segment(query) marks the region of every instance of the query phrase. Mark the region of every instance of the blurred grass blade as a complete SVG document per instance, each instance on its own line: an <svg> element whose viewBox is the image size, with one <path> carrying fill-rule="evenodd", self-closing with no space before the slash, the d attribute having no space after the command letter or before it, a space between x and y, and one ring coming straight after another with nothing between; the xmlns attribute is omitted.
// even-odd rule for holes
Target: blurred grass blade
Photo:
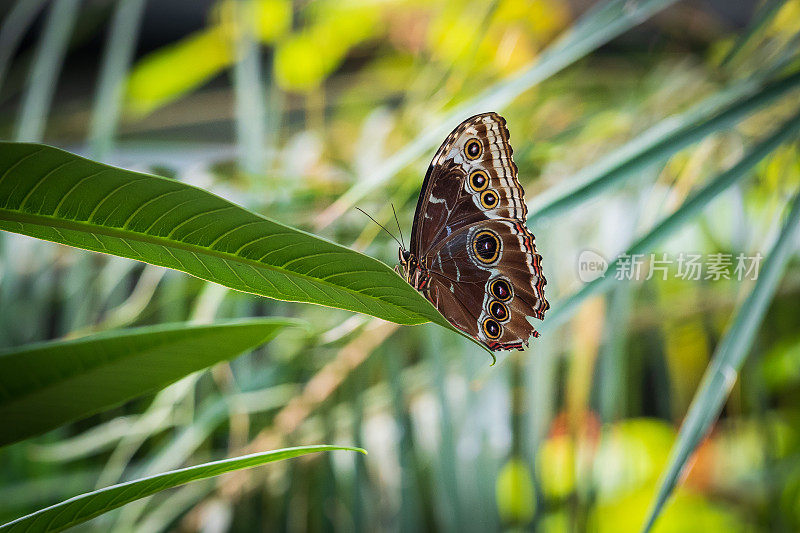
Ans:
<svg viewBox="0 0 800 533"><path fill-rule="evenodd" d="M5 77L9 64L26 32L45 3L45 0L18 0L4 17L0 26L0 88L2 88Z"/></svg>
<svg viewBox="0 0 800 533"><path fill-rule="evenodd" d="M747 28L737 39L733 46L729 51L721 62L721 67L729 64L735 57L739 55L748 44L752 38L770 23L774 19L781 7L785 4L786 0L766 0L758 9Z"/></svg>
<svg viewBox="0 0 800 533"><path fill-rule="evenodd" d="M79 0L55 0L49 9L47 20L38 44L33 64L29 75L15 132L15 139L22 141L38 141L42 139L47 116L60 72L80 6Z"/></svg>
<svg viewBox="0 0 800 533"><path fill-rule="evenodd" d="M29 443L26 447L31 458L38 462L65 463L93 456L105 451L131 433L139 433L140 428L137 423L144 415L124 415L94 426L79 434L49 443ZM236 413L241 412L249 414L264 412L284 406L300 390L300 386L295 384L280 384L265 389L229 395L217 401L225 406L236 405ZM203 423L194 422L189 426L182 427L181 433L191 431L200 424L200 430L196 432L206 435L217 427L212 425L218 421L207 415ZM155 459L149 462L148 470L142 469L141 475L147 475L179 465L174 465L150 471L159 460ZM152 434L175 425L177 420L170 418L161 426L151 429L147 434ZM179 436L171 442L169 446L174 446L181 440ZM198 421L203 420L203 416L199 415ZM187 458L182 456L181 462Z"/></svg>
<svg viewBox="0 0 800 533"><path fill-rule="evenodd" d="M290 319L262 318L198 326L183 324L163 325L108 332L80 339L35 344L0 354L0 446L40 434L74 420L94 414L142 394L159 389L189 374L238 355L271 339L284 327L303 323Z"/></svg>
<svg viewBox="0 0 800 533"><path fill-rule="evenodd" d="M122 103L125 77L136 48L137 37L145 5L145 0L118 0L111 23L105 48L95 101L93 109L88 142L93 156L101 159L106 157L112 146Z"/></svg>
<svg viewBox="0 0 800 533"><path fill-rule="evenodd" d="M265 98L262 81L259 44L256 38L250 2L235 2L235 12L240 30L235 35L237 56L233 71L236 102L236 137L241 168L250 174L256 174L264 171L266 149Z"/></svg>
<svg viewBox="0 0 800 533"><path fill-rule="evenodd" d="M128 171L94 162L52 147L30 144L0 143L0 229L94 251L120 256L174 269L238 290L281 300L313 303L367 314L400 324L418 324L431 321L454 330L431 304L391 269L380 261L312 235L267 219L205 191L174 180Z"/></svg>
<svg viewBox="0 0 800 533"><path fill-rule="evenodd" d="M281 449L212 462L163 473L157 475L112 486L78 496L0 526L0 532L60 531L84 522L111 510L141 498L178 486L230 472L257 466L272 462L324 451L344 450L365 453L364 449L340 446L320 445Z"/></svg>
<svg viewBox="0 0 800 533"><path fill-rule="evenodd" d="M778 238L767 255L762 269L752 291L739 308L734 318L718 346L689 409L671 453L669 463L662 477L660 486L643 529L644 533L650 530L675 486L692 453L707 433L718 415L736 380L739 371L752 346L755 335L772 300L787 263L794 251L794 245L800 235L800 192L793 201L791 211Z"/></svg>
<svg viewBox="0 0 800 533"><path fill-rule="evenodd" d="M591 9L566 33L540 55L536 61L513 76L493 86L474 98L458 106L443 119L436 121L438 126L424 128L421 134L403 148L387 159L383 166L371 170L368 176L359 176L358 181L333 204L316 218L316 227L321 228L332 223L357 202L431 148L439 145L453 127L472 114L488 111L500 111L526 90L563 69L602 45L644 21L677 0L610 0Z"/></svg>
<svg viewBox="0 0 800 533"><path fill-rule="evenodd" d="M56 442L38 443L31 442L25 446L32 460L39 462L66 463L96 455L108 449L136 428L136 423L139 417L135 415L128 415L115 418L92 427L76 435L60 439Z"/></svg>
<svg viewBox="0 0 800 533"><path fill-rule="evenodd" d="M601 419L605 423L615 422L624 418L627 392L626 388L629 372L627 361L626 345L629 333L629 322L634 302L634 292L632 286L627 284L615 286L608 298L607 309L611 311L607 316L607 323L604 327L603 340L599 353L597 383L598 397L598 409Z"/></svg>
<svg viewBox="0 0 800 533"><path fill-rule="evenodd" d="M650 252L657 243L661 242L699 214L710 202L749 173L756 164L771 153L782 144L797 137L800 130L800 111L779 127L766 139L750 150L736 165L718 175L683 203L680 208L667 217L648 233L634 242L625 253L630 256ZM615 275L620 263L619 258L609 264L604 275L585 285L575 293L554 305L548 317L539 327L539 331L548 331L567 321L583 302L589 297L604 291L616 282Z"/></svg>
<svg viewBox="0 0 800 533"><path fill-rule="evenodd" d="M800 71L778 81L762 87L759 80L748 80L715 94L686 112L679 115L667 118L596 163L579 172L563 186L551 188L528 203L531 214L528 219L529 224L534 225L543 219L555 216L586 201L593 199L600 193L632 176L636 175L649 166L666 160L676 153L716 132L724 130L800 85Z"/></svg>
<svg viewBox="0 0 800 533"><path fill-rule="evenodd" d="M146 515L136 525L134 531L143 532L170 531L170 526L189 510L215 490L217 486L211 481L206 482L194 483L179 488L168 494L148 511Z"/></svg>
<svg viewBox="0 0 800 533"><path fill-rule="evenodd" d="M676 0L612 0L594 5L562 36L540 55L534 64L513 77L490 88L474 99L458 107L462 115L468 115L506 106L527 89L557 73L576 61L630 29L642 23L658 12L673 4Z"/></svg>
<svg viewBox="0 0 800 533"><path fill-rule="evenodd" d="M770 76L779 73L791 65L797 59L800 52L800 30L791 37L778 53L774 61L763 69L763 75Z"/></svg>

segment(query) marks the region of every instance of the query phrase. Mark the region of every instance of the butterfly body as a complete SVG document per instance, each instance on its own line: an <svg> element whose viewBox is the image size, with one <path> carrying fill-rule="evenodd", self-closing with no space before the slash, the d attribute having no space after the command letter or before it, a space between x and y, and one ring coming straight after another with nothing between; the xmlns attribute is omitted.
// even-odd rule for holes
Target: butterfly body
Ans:
<svg viewBox="0 0 800 533"><path fill-rule="evenodd" d="M544 296L545 279L533 236L525 225L527 209L522 188L518 180L505 120L497 113L485 113L467 119L450 134L436 153L425 177L415 215L409 250L400 249L400 263L405 279L428 299L453 325L481 342L491 350L522 349L531 335L539 336L527 318L543 319L549 305Z"/></svg>

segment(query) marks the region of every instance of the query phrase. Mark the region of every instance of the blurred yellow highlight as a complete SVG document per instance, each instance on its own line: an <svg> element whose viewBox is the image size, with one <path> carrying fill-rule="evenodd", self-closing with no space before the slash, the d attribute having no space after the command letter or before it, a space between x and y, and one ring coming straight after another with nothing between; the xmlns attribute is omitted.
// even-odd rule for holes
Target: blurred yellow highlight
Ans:
<svg viewBox="0 0 800 533"><path fill-rule="evenodd" d="M291 26L292 14L291 2L284 0L259 0L241 4L233 0L225 0L217 5L212 12L212 25L207 29L190 35L173 44L161 48L145 57L134 66L129 76L127 87L126 109L135 116L146 115L197 88L233 64L235 60L236 41L242 28L237 24L236 7L245 10L240 19L254 21L253 31L256 38L263 42L272 42L284 36Z"/></svg>
<svg viewBox="0 0 800 533"><path fill-rule="evenodd" d="M312 90L319 86L342 62L351 48L375 35L379 28L379 12L375 6L364 5L354 6L344 4L335 8L324 9L320 6L308 26L299 32L291 35L276 47L274 65L276 81L284 89L303 92Z"/></svg>
<svg viewBox="0 0 800 533"><path fill-rule="evenodd" d="M499 515L504 522L522 525L527 524L534 516L536 508L536 499L532 479L527 465L520 458L511 458L502 468L499 473L496 484L496 497Z"/></svg>
<svg viewBox="0 0 800 533"><path fill-rule="evenodd" d="M207 81L232 62L234 56L232 43L220 26L210 30L196 33L170 46L164 47L146 57L135 66L130 75L127 88L127 109L135 115L145 115L177 98Z"/></svg>

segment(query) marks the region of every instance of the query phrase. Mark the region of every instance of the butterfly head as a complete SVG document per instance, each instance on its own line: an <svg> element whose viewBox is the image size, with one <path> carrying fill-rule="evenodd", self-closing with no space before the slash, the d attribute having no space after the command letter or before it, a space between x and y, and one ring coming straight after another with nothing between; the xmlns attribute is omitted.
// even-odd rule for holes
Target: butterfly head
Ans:
<svg viewBox="0 0 800 533"><path fill-rule="evenodd" d="M410 251L400 248L399 251L399 260L403 276L416 290L422 290L426 288L428 279L427 271L424 267Z"/></svg>
<svg viewBox="0 0 800 533"><path fill-rule="evenodd" d="M403 275L408 279L413 270L412 266L415 266L416 262L415 258L412 256L411 252L401 247L398 251L398 257L400 265L403 271Z"/></svg>

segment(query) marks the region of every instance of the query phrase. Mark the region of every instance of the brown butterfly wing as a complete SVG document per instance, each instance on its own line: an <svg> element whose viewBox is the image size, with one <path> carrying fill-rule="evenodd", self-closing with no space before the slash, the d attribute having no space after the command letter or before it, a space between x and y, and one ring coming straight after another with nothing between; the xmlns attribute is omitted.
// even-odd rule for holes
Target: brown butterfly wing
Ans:
<svg viewBox="0 0 800 533"><path fill-rule="evenodd" d="M477 222L461 228L452 234L429 253L428 265L431 281L426 297L453 323L494 350L520 348L526 344L531 335L539 336L529 318L543 319L549 305L544 296L545 278L541 270L541 257L536 251L533 237L522 222L510 219L492 219ZM489 332L492 320L496 323L498 333ZM457 321L450 317L459 317Z"/></svg>
<svg viewBox="0 0 800 533"><path fill-rule="evenodd" d="M424 182L412 232L411 251L429 272L431 280L425 291L426 296L450 322L494 350L520 348L526 344L531 334L538 335L527 319L531 317L542 319L549 305L544 296L545 279L541 269L541 258L536 252L534 238L525 226L527 212L522 188L518 180L505 120L495 113L485 113L466 120L450 134L435 155ZM504 289L499 296L491 292Z"/></svg>
<svg viewBox="0 0 800 533"><path fill-rule="evenodd" d="M512 154L506 122L500 115L492 112L474 116L464 121L450 134L437 151L426 174L417 205L411 237L410 250L416 257L424 257L427 251L458 228L488 218L509 218L526 221L527 209L524 199L524 192L517 178L518 170L512 159ZM480 149L476 157L471 157L466 153L467 144L474 140L480 141ZM497 202L485 202L492 199L494 194Z"/></svg>

